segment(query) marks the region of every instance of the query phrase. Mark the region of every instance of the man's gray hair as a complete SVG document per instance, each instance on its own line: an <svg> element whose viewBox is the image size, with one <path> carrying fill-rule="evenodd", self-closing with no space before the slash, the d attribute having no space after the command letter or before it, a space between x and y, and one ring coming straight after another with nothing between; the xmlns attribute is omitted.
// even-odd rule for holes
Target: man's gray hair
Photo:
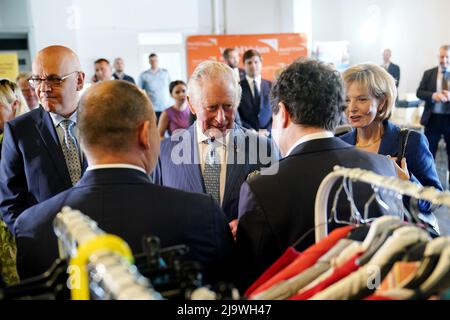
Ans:
<svg viewBox="0 0 450 320"><path fill-rule="evenodd" d="M20 81L21 79L28 80L30 77L31 79L32 73L30 72L20 72L16 78L16 82Z"/></svg>
<svg viewBox="0 0 450 320"><path fill-rule="evenodd" d="M440 48L440 50L450 51L450 45L444 44L446 45L442 45Z"/></svg>
<svg viewBox="0 0 450 320"><path fill-rule="evenodd" d="M242 90L240 85L236 78L233 70L229 66L225 64L220 62L213 61L207 60L209 61L204 61L198 65L191 76L189 80L188 85L187 95L192 98L194 95L198 100L198 95L200 92L198 91L200 82L205 81L212 81L223 80L231 82L234 86L236 90L235 91L236 96L235 101L235 108L239 105Z"/></svg>

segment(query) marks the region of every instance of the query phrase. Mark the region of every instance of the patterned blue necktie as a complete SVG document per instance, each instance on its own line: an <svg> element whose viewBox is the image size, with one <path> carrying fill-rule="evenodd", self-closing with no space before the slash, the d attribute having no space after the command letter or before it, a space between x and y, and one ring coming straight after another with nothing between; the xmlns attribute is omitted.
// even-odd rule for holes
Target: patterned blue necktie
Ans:
<svg viewBox="0 0 450 320"><path fill-rule="evenodd" d="M62 146L63 153L64 155L72 184L73 186L80 180L81 174L81 166L80 159L78 151L76 139L73 134L72 130L75 124L73 121L65 119L60 124L64 131L64 140Z"/></svg>
<svg viewBox="0 0 450 320"><path fill-rule="evenodd" d="M210 139L204 142L208 144L208 146L205 161L204 171L203 175L206 191L209 194L220 204L220 175L221 167L219 158L214 141L214 139Z"/></svg>

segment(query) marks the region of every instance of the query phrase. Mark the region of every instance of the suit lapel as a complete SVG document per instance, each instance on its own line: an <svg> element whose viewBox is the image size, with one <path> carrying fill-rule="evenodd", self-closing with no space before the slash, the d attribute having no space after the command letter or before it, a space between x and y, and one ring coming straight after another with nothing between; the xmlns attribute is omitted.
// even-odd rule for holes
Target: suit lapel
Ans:
<svg viewBox="0 0 450 320"><path fill-rule="evenodd" d="M398 142L400 130L399 130L394 126L388 122L384 125L384 133L380 145L378 152L378 154L396 156L397 151L398 147Z"/></svg>
<svg viewBox="0 0 450 320"><path fill-rule="evenodd" d="M191 163L186 165L186 170L182 170L186 173L186 181L191 184L189 190L192 190L192 192L205 193L205 189L199 158L199 154L196 133L196 121L189 129L190 137L191 149L190 147L191 153Z"/></svg>
<svg viewBox="0 0 450 320"><path fill-rule="evenodd" d="M260 125L260 127L266 127L268 123L269 123L272 116L272 111L270 107L270 103L267 103L269 102L265 100L265 97L269 97L270 88L269 86L269 82L262 79L261 82L260 104L259 107L259 116L258 120Z"/></svg>
<svg viewBox="0 0 450 320"><path fill-rule="evenodd" d="M242 130L235 127L230 138L227 148L227 167L225 187L224 193L224 197L222 203L227 203L230 199L231 195L236 194L236 188L240 189L241 185L237 182L242 180L249 170L250 165L247 159L246 144L246 136ZM244 163L241 163L243 158L245 159Z"/></svg>
<svg viewBox="0 0 450 320"><path fill-rule="evenodd" d="M431 79L432 83L431 81L431 86L432 90L431 91L435 92L437 89L437 81L439 69L437 66L433 71Z"/></svg>
<svg viewBox="0 0 450 320"><path fill-rule="evenodd" d="M50 155L50 157L53 161L57 171L61 178L63 178L68 185L71 185L71 181L66 165L65 160L59 141L56 131L50 116L47 112L42 109L41 115L41 119L36 123L36 127L39 133L43 143L46 147Z"/></svg>
<svg viewBox="0 0 450 320"><path fill-rule="evenodd" d="M248 99L253 110L258 110L259 108L260 107L255 104L255 100L253 95L249 84L247 80L248 79L246 79L242 81L242 85L243 97L244 98Z"/></svg>

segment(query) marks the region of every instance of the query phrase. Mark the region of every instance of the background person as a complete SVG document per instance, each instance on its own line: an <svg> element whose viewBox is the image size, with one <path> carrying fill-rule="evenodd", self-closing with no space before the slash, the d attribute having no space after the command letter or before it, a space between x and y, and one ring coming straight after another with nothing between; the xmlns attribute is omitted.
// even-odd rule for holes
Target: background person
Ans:
<svg viewBox="0 0 450 320"><path fill-rule="evenodd" d="M185 129L189 127L190 116L191 112L190 111L187 103L186 96L187 87L185 83L181 80L177 80L170 83L169 87L169 91L171 95L175 102L175 104L169 108L162 112L158 125L158 130L161 138L163 139L165 136L166 130L170 137L174 131L178 129Z"/></svg>

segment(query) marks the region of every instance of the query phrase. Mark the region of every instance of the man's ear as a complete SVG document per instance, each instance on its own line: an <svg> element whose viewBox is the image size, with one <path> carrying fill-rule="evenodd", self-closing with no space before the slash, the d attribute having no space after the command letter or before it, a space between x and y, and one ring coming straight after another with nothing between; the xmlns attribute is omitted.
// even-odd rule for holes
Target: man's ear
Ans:
<svg viewBox="0 0 450 320"><path fill-rule="evenodd" d="M149 149L150 147L150 134L149 136L150 128L150 122L151 121L147 120L140 125L138 129L138 136L139 144L146 149Z"/></svg>
<svg viewBox="0 0 450 320"><path fill-rule="evenodd" d="M80 71L79 73L78 71L77 78L77 91L81 91L83 89L85 77L85 73Z"/></svg>
<svg viewBox="0 0 450 320"><path fill-rule="evenodd" d="M196 114L195 110L191 102L191 100L189 96L185 97L187 98L187 101L190 111L193 115L197 115Z"/></svg>
<svg viewBox="0 0 450 320"><path fill-rule="evenodd" d="M15 117L17 109L19 108L19 104L20 104L19 100L16 99L11 105L12 112L14 115Z"/></svg>
<svg viewBox="0 0 450 320"><path fill-rule="evenodd" d="M289 126L290 120L290 114L289 114L285 105L283 102L280 102L278 103L281 120L281 124L283 128L285 128Z"/></svg>

